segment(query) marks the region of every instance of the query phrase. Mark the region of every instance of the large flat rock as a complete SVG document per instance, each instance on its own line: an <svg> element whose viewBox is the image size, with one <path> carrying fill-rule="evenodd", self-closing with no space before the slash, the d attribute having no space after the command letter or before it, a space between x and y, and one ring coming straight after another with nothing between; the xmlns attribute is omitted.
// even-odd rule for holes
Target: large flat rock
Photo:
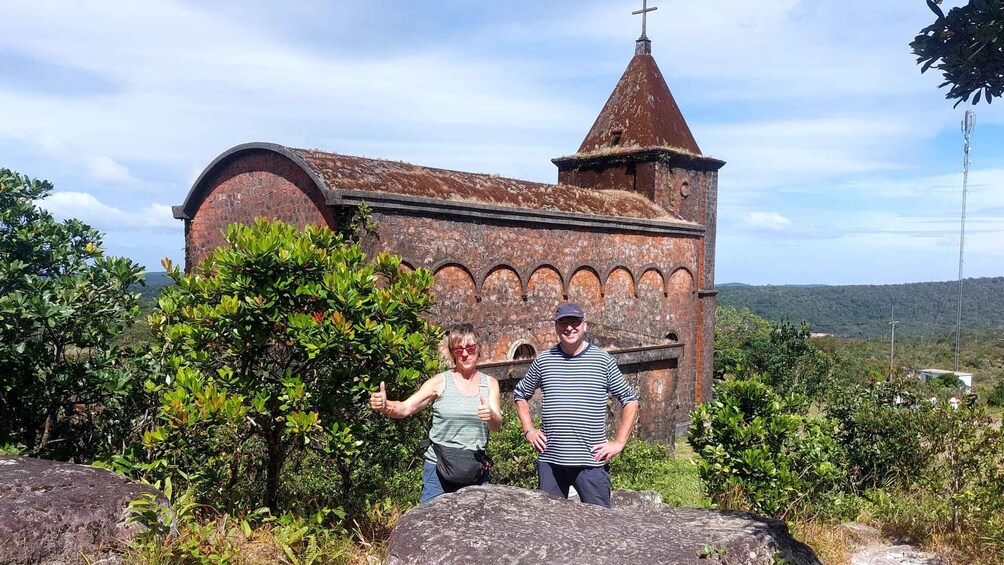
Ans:
<svg viewBox="0 0 1004 565"><path fill-rule="evenodd" d="M125 527L128 505L142 493L149 492L164 496L151 487L133 482L108 470L89 466L20 457L0 456L0 564L45 564L54 565L86 563L84 556L91 560L106 559L122 549L129 543L137 526Z"/></svg>
<svg viewBox="0 0 1004 565"><path fill-rule="evenodd" d="M615 492L611 509L550 497L541 492L510 487L489 485L470 487L438 498L429 504L412 509L400 519L390 538L387 565L423 565L460 563L605 565L610 564L708 565L714 563L733 565L773 565L784 558L789 565L822 565L810 547L793 539L782 522L745 513L678 508L673 508L644 496L621 491Z"/></svg>

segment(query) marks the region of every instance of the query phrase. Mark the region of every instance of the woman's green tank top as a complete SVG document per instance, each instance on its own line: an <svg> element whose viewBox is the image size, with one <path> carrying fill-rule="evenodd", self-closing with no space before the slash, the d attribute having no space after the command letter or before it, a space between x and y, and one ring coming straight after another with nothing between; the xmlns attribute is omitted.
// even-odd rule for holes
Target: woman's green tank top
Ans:
<svg viewBox="0 0 1004 565"><path fill-rule="evenodd" d="M486 450L488 439L488 425L477 417L477 412L482 395L487 400L489 396L488 375L478 372L479 384L478 394L471 396L463 396L457 388L451 373L442 373L444 381L443 392L433 404L433 416L429 436L433 442L444 446L474 450ZM437 459L431 445L425 453L425 461L435 463Z"/></svg>

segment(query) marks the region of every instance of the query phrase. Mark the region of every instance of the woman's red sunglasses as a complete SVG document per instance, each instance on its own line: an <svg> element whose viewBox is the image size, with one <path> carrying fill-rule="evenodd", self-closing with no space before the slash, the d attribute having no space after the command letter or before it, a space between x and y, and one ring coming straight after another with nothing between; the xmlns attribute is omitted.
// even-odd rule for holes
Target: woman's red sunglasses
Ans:
<svg viewBox="0 0 1004 565"><path fill-rule="evenodd" d="M465 347L460 347L452 349L454 354L457 357L461 356L465 350L468 355L473 355L477 352L478 346L477 344L472 344Z"/></svg>

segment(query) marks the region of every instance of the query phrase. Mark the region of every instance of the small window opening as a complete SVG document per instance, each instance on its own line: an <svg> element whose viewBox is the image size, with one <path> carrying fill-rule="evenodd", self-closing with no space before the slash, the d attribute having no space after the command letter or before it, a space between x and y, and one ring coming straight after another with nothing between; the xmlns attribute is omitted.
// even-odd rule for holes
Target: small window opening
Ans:
<svg viewBox="0 0 1004 565"><path fill-rule="evenodd" d="M524 343L517 347L512 356L513 360L528 360L532 359L536 356L536 352L534 348L530 345Z"/></svg>
<svg viewBox="0 0 1004 565"><path fill-rule="evenodd" d="M682 197L687 198L690 194L690 190L689 183L687 182L683 182L681 188L681 193Z"/></svg>
<svg viewBox="0 0 1004 565"><path fill-rule="evenodd" d="M677 342L679 341L679 337L677 333L673 331L671 331L666 334L666 339Z"/></svg>
<svg viewBox="0 0 1004 565"><path fill-rule="evenodd" d="M620 145L622 138L623 130L613 130L612 133L612 145L616 146Z"/></svg>

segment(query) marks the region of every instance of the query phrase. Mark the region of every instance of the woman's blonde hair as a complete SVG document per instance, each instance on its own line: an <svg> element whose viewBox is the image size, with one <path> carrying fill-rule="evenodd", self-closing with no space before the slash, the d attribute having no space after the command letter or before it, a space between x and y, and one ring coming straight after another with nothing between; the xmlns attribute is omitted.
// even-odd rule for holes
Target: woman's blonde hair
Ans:
<svg viewBox="0 0 1004 565"><path fill-rule="evenodd" d="M466 341L471 341L478 345L478 356L481 352L480 338L477 331L471 323L458 323L447 328L444 332L444 337L439 347L439 353L443 360L454 365L456 364L457 360L453 352L454 348L458 347Z"/></svg>

